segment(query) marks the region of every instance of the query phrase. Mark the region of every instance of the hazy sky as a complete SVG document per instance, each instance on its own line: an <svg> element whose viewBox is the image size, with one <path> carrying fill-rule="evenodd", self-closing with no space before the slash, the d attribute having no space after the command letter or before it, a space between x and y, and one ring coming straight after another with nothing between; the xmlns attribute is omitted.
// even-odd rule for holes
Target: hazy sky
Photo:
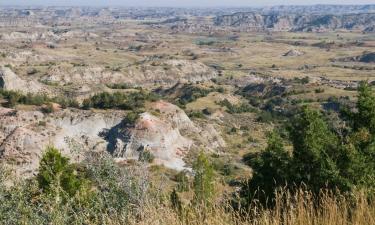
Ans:
<svg viewBox="0 0 375 225"><path fill-rule="evenodd" d="M286 0L218 0L0 0L0 5L63 5L70 6L75 5L98 6L109 6L113 5L132 6L172 6L176 7L189 6L198 6L205 7L209 6L213 7L218 6L258 6L277 5L296 4L300 5L315 4L375 4L375 0Z"/></svg>

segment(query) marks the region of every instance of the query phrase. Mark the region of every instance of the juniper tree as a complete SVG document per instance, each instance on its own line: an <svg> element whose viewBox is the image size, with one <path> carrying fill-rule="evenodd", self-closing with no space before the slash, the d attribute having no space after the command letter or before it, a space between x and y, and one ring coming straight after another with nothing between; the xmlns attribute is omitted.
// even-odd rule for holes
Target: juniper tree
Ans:
<svg viewBox="0 0 375 225"><path fill-rule="evenodd" d="M60 199L63 194L67 194L69 197L73 197L84 185L85 181L80 176L74 165L69 163L69 158L62 156L59 150L53 147L47 147L47 148L41 159L39 167L39 172L37 176L37 179L39 186L44 193L49 194L55 197L56 201L60 201Z"/></svg>
<svg viewBox="0 0 375 225"><path fill-rule="evenodd" d="M214 172L213 168L206 155L202 152L198 155L198 156L196 160L193 165L194 177L194 181L193 185L194 189L194 201L196 204L209 205L211 202L214 195Z"/></svg>

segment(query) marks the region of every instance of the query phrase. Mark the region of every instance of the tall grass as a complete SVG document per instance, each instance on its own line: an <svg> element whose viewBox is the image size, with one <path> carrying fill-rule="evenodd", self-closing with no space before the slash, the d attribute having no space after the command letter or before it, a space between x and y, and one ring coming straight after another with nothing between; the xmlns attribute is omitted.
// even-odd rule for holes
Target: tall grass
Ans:
<svg viewBox="0 0 375 225"><path fill-rule="evenodd" d="M0 224L20 224L25 225L44 224L63 225L67 224L74 225L92 225L96 224L119 225L224 225L230 224L241 225L375 225L375 199L363 191L354 193L350 195L329 191L322 190L319 196L315 196L310 192L302 188L295 192L291 192L285 189L277 191L272 208L266 208L255 201L246 209L240 206L234 209L232 203L233 197L220 197L206 207L195 203L182 203L182 207L174 208L171 203L169 193L165 193L164 188L150 181L146 168L127 168L119 167L108 159L90 161L86 165L93 187L85 196L89 196L89 198L79 195L62 203L47 195L41 193L35 180L23 180L7 185L7 174L0 167Z"/></svg>
<svg viewBox="0 0 375 225"><path fill-rule="evenodd" d="M142 213L141 217L131 217L128 224L151 225L173 224L182 225L224 225L228 224L245 225L350 225L370 225L375 224L375 201L368 199L367 195L363 192L359 192L353 196L347 197L343 195L326 191L322 192L320 196L316 198L309 192L301 189L293 194L286 190L277 192L275 202L275 207L268 209L262 207L255 202L251 208L240 212L230 207L230 204L219 203L210 209L202 210L202 208L190 205L185 207L183 215L179 214L167 205L150 203L146 205ZM111 224L117 225L122 224L122 221L109 220Z"/></svg>

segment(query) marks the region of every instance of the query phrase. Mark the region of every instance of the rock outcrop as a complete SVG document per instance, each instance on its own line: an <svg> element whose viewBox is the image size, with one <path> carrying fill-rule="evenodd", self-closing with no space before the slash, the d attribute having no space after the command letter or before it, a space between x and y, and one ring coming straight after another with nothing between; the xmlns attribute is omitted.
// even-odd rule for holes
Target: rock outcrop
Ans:
<svg viewBox="0 0 375 225"><path fill-rule="evenodd" d="M269 30L267 29L278 31L320 31L340 29L353 30L363 30L374 25L375 23L375 13L347 14L338 15L326 14L294 14L274 13L264 14L257 12L240 12L230 15L225 15L216 17L215 22L215 26L221 26L246 31Z"/></svg>
<svg viewBox="0 0 375 225"><path fill-rule="evenodd" d="M190 149L193 143L192 140L182 136L178 128L173 126L171 123L148 113L142 113L134 126L125 130L126 134L124 135L127 137L124 141L124 148L117 148L113 155L117 158L132 159L138 159L140 154L144 151L149 151L155 158L154 163L164 165L167 167L179 170L183 169L185 164L183 158ZM121 146L118 142L117 147Z"/></svg>
<svg viewBox="0 0 375 225"><path fill-rule="evenodd" d="M39 159L46 146L53 145L59 148L66 155L70 156L74 161L78 161L82 160L86 151L105 151L106 147L105 140L100 134L103 130L108 129L120 123L123 117L122 113L97 113L67 110L61 111L52 115L47 115L37 111L17 111L12 109L0 108L0 160L5 162L13 166L19 175L28 176L32 174L38 167Z"/></svg>
<svg viewBox="0 0 375 225"><path fill-rule="evenodd" d="M0 88L2 88L6 90L19 91L25 93L36 93L41 92L43 91L43 87L38 82L30 80L30 81L23 79L16 74L9 68L5 67L1 67L0 70Z"/></svg>
<svg viewBox="0 0 375 225"><path fill-rule="evenodd" d="M139 85L153 85L156 83L167 85L173 85L179 82L192 82L209 80L217 76L217 72L204 64L199 62L184 60L163 60L158 62L150 61L145 62L139 66L123 68L121 71L114 71L96 66L89 66L84 68L76 67L66 67L56 66L51 68L42 78L43 81L52 82L57 82L60 84L66 84L73 83L76 85L96 85L101 84L124 83Z"/></svg>
<svg viewBox="0 0 375 225"><path fill-rule="evenodd" d="M163 101L159 101L150 104L147 112L141 114L134 124L129 124L126 119L126 113L122 111L97 112L68 109L58 111L52 114L44 114L38 111L18 111L6 108L0 108L0 161L4 161L13 166L19 175L27 176L32 174L37 169L40 157L46 146L52 145L60 149L74 161L83 160L87 151L108 152L119 161L132 159L137 161L142 151L149 151L155 158L153 163L165 166L179 171L185 168L184 158L190 149L200 146L213 151L225 147L225 142L211 124L199 127L192 122L183 110L172 104Z"/></svg>
<svg viewBox="0 0 375 225"><path fill-rule="evenodd" d="M287 57L291 57L304 55L304 53L300 51L294 49L292 50L291 50L283 54L283 56Z"/></svg>
<svg viewBox="0 0 375 225"><path fill-rule="evenodd" d="M150 109L155 113L146 112L140 115L140 117L135 123L131 125L124 123L120 126L115 127L106 134L110 150L116 158L123 159L138 159L140 154L144 151L148 151L156 158L154 163L163 165L170 168L179 170L184 169L185 164L183 159L190 149L200 146L208 150L217 150L226 146L225 142L212 125L207 125L200 127L194 124L189 118L184 111L172 104L162 101L158 101L150 105Z"/></svg>
<svg viewBox="0 0 375 225"><path fill-rule="evenodd" d="M324 5L292 6L278 6L258 8L203 8L199 9L195 8L191 9L181 8L147 8L143 9L125 8L116 8L84 7L71 9L62 7L36 7L32 9L24 9L16 7L10 7L0 8L0 26L5 27L18 27L68 25L72 23L85 24L110 24L123 23L124 20L132 19L139 20L162 21L160 22L150 22L144 23L152 27L168 25L172 30L189 32L210 31L215 29L213 22L210 18L214 16L216 25L229 27L233 26L245 29L302 30L337 29L354 29L365 28L372 25L374 20L370 13L375 13L375 5ZM4 36L3 40L7 39L18 38L30 40L56 40L74 37L77 38L89 38L96 35L89 32L83 32L67 30L58 30L54 29L53 31L25 33L23 32L11 32ZM249 12L238 12L245 10Z"/></svg>

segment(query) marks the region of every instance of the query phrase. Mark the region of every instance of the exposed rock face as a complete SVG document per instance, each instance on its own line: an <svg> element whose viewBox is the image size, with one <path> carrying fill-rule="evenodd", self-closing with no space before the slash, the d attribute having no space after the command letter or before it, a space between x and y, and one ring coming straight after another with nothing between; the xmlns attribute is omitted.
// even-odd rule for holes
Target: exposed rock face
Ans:
<svg viewBox="0 0 375 225"><path fill-rule="evenodd" d="M308 14L306 13L317 14L336 14L359 13L367 13L374 12L375 10L375 5L341 5L337 4L333 5L327 4L317 4L315 5L282 5L266 7L265 7L260 10L264 13L273 13L277 12L290 13L301 13Z"/></svg>
<svg viewBox="0 0 375 225"><path fill-rule="evenodd" d="M212 124L203 124L199 126L192 122L183 110L176 106L172 104L162 101L154 102L151 107L161 113L161 117L171 122L173 127L177 127L183 135L191 137L195 140L194 145L199 145L204 148L208 150L216 151L226 146L225 142L219 133Z"/></svg>
<svg viewBox="0 0 375 225"><path fill-rule="evenodd" d="M155 163L164 165L170 168L179 170L183 169L185 164L183 159L187 152L193 147L202 146L206 149L216 150L225 147L225 142L212 125L207 125L203 127L196 126L188 117L183 110L172 104L163 101L159 101L152 104L150 107L157 112L157 116L147 112L140 115L140 117L133 126L123 124L115 128L107 133L110 149L113 153L114 157L126 159L137 159L142 151L149 150L155 157ZM193 137L195 142L191 141Z"/></svg>
<svg viewBox="0 0 375 225"><path fill-rule="evenodd" d="M65 110L53 115L46 115L37 111L17 111L5 108L0 108L0 160L8 163L14 166L17 173L24 176L28 176L37 169L40 157L46 146L53 145L62 150L64 154L69 155L73 160L78 161L83 159L84 151L105 151L106 147L104 138L99 133L120 123L123 117L120 113L113 112L111 113L96 113Z"/></svg>
<svg viewBox="0 0 375 225"><path fill-rule="evenodd" d="M42 80L64 84L72 83L80 85L86 84L90 85L110 83L126 83L138 85L154 85L155 83L159 83L169 85L173 85L179 82L185 82L189 81L192 82L209 80L217 76L216 71L203 64L203 63L185 60L165 60L167 61L158 62L158 65L152 65L152 62L148 62L138 68L131 67L122 69L121 71L114 71L99 67L87 67L83 68L73 67L69 68L55 67L51 68L47 75L43 76Z"/></svg>
<svg viewBox="0 0 375 225"><path fill-rule="evenodd" d="M63 68L58 66L51 69L48 74L43 77L43 80L51 82L58 82L62 84L73 83L80 85L87 84L113 83L124 81L122 74L110 71L106 71L104 68L98 67L76 68L77 67L67 68Z"/></svg>
<svg viewBox="0 0 375 225"><path fill-rule="evenodd" d="M286 14L278 13L262 14L255 12L241 12L230 15L218 16L215 20L215 25L217 26L234 27L243 30L263 30L270 29L278 31L286 30L289 31L313 31L328 30L343 29L354 30L356 29L363 30L375 24L375 13L350 14L338 15L328 15L306 14Z"/></svg>
<svg viewBox="0 0 375 225"><path fill-rule="evenodd" d="M46 114L36 111L19 111L0 107L0 161L4 161L14 166L19 175L27 176L32 174L37 169L40 156L47 145L54 145L75 161L83 160L86 151L107 151L119 160L138 159L141 152L146 150L150 151L155 158L154 163L178 170L184 169L185 164L183 158L192 147L203 146L209 150L217 150L225 146L225 142L211 124L200 127L196 126L187 116L184 111L172 104L162 101L150 104L150 110L155 113L148 112L142 113L135 124L127 124L124 119L126 114L121 111L97 112L65 109L51 114Z"/></svg>
<svg viewBox="0 0 375 225"><path fill-rule="evenodd" d="M173 127L177 127L180 130L190 132L195 132L199 130L186 114L185 112L178 107L172 104L168 103L164 101L159 101L154 103L153 103L151 107L161 113L164 119L170 121Z"/></svg>
<svg viewBox="0 0 375 225"><path fill-rule="evenodd" d="M114 152L114 156L127 159L132 158L138 159L139 155L142 151L149 150L155 157L155 163L164 165L170 168L181 170L183 169L185 164L182 159L187 152L191 147L193 143L190 139L183 137L177 127L173 127L172 124L148 113L143 113L133 128L129 128L125 131L127 137L124 149L119 148Z"/></svg>
<svg viewBox="0 0 375 225"><path fill-rule="evenodd" d="M3 89L8 90L19 91L25 93L37 93L43 91L43 90L42 86L38 83L34 81L28 81L21 78L17 75L9 68L5 67L1 67L0 70L0 88L5 88Z"/></svg>
<svg viewBox="0 0 375 225"><path fill-rule="evenodd" d="M2 35L0 39L4 40L5 41L24 40L36 41L45 40L51 40L56 41L60 40L60 37L54 34L53 32L49 31L47 32L40 33L36 32L31 33L21 32L10 32L12 33Z"/></svg>
<svg viewBox="0 0 375 225"><path fill-rule="evenodd" d="M162 22L150 23L146 23L152 27L156 27L163 25L170 26L171 30L190 32L210 31L216 29L210 17L217 16L216 23L222 26L223 22L228 23L224 26L240 26L244 29L265 29L286 30L313 29L323 27L337 29L341 27L344 29L352 29L352 27L367 27L362 20L363 16L353 16L354 13L363 15L375 12L375 5L325 5L295 6L278 6L258 8L203 8L199 9L195 8L191 9L183 8L146 8L142 9L128 8L113 8L87 7L77 8L53 7L36 7L32 9L24 9L16 7L6 7L0 8L0 26L7 27L13 27L50 26L61 25L68 26L73 23L84 24L110 24L123 23L123 21L128 19L145 20L159 20ZM10 40L13 38L32 40L57 40L74 37L81 38L88 38L96 35L87 32L69 31L58 31L55 30L46 32L33 32L28 34L20 32L12 32L4 36L3 40ZM233 13L245 10L250 12L240 13L247 16L238 15Z"/></svg>
<svg viewBox="0 0 375 225"><path fill-rule="evenodd" d="M179 21L184 21L186 15L193 16L198 16L202 17L210 15L219 15L226 14L243 9L235 8L172 8L135 8L113 7L109 8L91 7L70 8L64 7L36 7L24 9L17 7L5 7L0 9L0 26L15 26L48 25L58 23L67 24L71 23L73 19L83 22L100 23L106 22L106 24L128 19L144 20L151 19L163 19L163 23ZM369 13L375 11L375 5L321 5L297 6L298 5L279 6L275 6L259 8L244 8L247 10L255 11L263 14L280 13L290 14L294 13L313 14L333 14L358 13Z"/></svg>
<svg viewBox="0 0 375 225"><path fill-rule="evenodd" d="M226 146L226 144L224 140L219 133L212 124L205 124L201 129L199 133L198 134L198 139L208 150L212 150L216 151Z"/></svg>
<svg viewBox="0 0 375 225"><path fill-rule="evenodd" d="M304 54L304 53L297 50L293 50L295 49L291 50L287 52L284 54L282 55L288 57L300 56Z"/></svg>
<svg viewBox="0 0 375 225"><path fill-rule="evenodd" d="M41 151L40 147L48 144L48 140L44 137L49 135L47 131L39 130L39 133L32 124L39 120L44 115L36 112L25 114L19 114L12 109L0 108L0 121L1 126L0 135L0 156L1 160L15 166L18 173L23 175L32 173L38 167L38 159Z"/></svg>

